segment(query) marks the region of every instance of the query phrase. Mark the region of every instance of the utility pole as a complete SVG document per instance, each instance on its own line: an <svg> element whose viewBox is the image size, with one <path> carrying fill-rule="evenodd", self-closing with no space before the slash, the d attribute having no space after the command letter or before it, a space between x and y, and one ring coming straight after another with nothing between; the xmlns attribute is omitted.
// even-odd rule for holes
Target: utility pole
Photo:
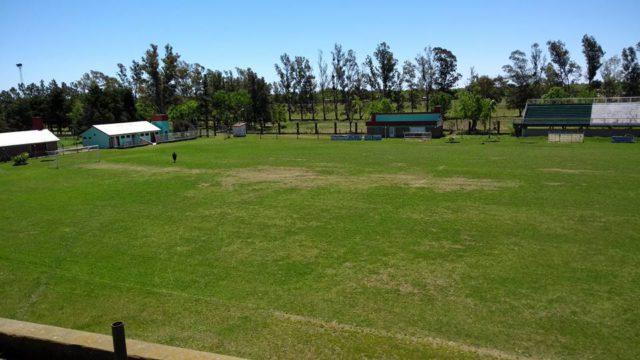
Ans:
<svg viewBox="0 0 640 360"><path fill-rule="evenodd" d="M19 63L15 65L19 68L17 69L19 69L20 81L19 85L21 86L23 85L23 81L22 68L23 64L21 63Z"/></svg>

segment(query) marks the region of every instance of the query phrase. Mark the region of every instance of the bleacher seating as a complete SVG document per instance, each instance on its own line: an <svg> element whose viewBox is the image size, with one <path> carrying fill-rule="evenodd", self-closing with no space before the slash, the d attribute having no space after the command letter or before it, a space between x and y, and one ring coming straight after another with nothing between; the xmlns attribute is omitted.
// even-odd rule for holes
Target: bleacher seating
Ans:
<svg viewBox="0 0 640 360"><path fill-rule="evenodd" d="M528 104L523 117L523 122L526 125L541 126L586 126L590 125L592 104Z"/></svg>
<svg viewBox="0 0 640 360"><path fill-rule="evenodd" d="M593 104L591 119L591 126L640 126L640 103L636 102L632 102L628 103L597 103Z"/></svg>

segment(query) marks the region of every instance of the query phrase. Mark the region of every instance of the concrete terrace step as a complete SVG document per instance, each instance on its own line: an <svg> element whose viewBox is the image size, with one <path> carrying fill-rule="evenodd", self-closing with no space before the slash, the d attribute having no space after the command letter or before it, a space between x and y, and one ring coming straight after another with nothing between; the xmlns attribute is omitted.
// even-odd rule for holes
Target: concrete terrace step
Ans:
<svg viewBox="0 0 640 360"><path fill-rule="evenodd" d="M9 356L9 358L35 358L64 359L68 358L79 359L113 359L113 341L111 336L15 320L0 318L0 356ZM136 340L126 339L126 346L129 359L183 359L206 360L236 360L240 358L151 343Z"/></svg>

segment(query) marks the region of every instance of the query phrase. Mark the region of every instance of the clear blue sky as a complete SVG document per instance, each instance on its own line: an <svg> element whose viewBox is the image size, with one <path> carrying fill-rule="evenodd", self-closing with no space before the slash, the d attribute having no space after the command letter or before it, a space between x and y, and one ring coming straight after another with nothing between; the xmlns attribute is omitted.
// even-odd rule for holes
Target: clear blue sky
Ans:
<svg viewBox="0 0 640 360"><path fill-rule="evenodd" d="M15 63L22 63L25 83L54 79L67 82L77 80L85 71L96 70L113 75L119 62L129 65L133 59L139 59L151 43L162 45L169 43L187 62L197 62L208 68L222 70L249 66L270 81L276 80L273 65L282 53L305 56L315 61L319 48L328 56L335 41L356 51L359 62L374 51L376 44L385 40L399 60L411 59L427 45L447 47L458 57L459 72L467 75L472 65L479 74L498 75L513 49L528 50L532 43L558 39L566 43L573 58L583 65L580 41L584 33L595 36L609 56L620 53L621 48L640 42L640 0L610 1L546 1L424 1L298 1L126 1L64 1L0 0L0 89L7 89L20 81Z"/></svg>

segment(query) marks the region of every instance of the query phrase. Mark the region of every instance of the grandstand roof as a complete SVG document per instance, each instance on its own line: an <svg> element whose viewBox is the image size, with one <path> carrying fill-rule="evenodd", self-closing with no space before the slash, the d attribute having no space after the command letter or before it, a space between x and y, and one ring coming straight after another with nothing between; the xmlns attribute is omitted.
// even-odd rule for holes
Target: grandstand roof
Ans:
<svg viewBox="0 0 640 360"><path fill-rule="evenodd" d="M59 141L59 138L49 131L50 130L44 129L46 130L35 130L23 131L0 133L0 147L7 147L21 145L26 145Z"/></svg>
<svg viewBox="0 0 640 360"><path fill-rule="evenodd" d="M528 99L527 102L528 105L543 105L566 104L584 104L607 103L640 103L640 97L598 97L596 98L546 98Z"/></svg>
<svg viewBox="0 0 640 360"><path fill-rule="evenodd" d="M158 131L161 129L147 121L138 121L136 122L115 123L109 124L104 124L94 125L95 128L109 136L138 133L147 132Z"/></svg>

